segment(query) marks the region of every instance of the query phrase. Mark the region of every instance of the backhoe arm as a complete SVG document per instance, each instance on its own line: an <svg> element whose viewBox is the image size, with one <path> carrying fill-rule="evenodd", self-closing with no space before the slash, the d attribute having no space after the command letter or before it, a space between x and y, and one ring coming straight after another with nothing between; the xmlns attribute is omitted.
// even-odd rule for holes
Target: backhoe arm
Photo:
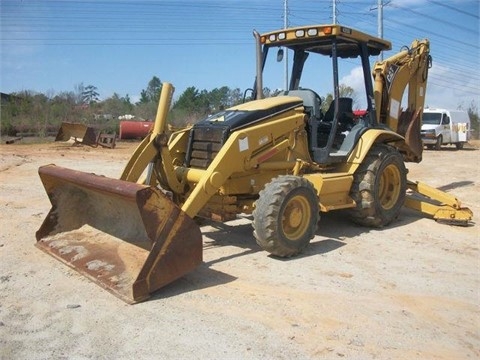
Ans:
<svg viewBox="0 0 480 360"><path fill-rule="evenodd" d="M386 126L405 138L405 142L396 144L406 161L420 162L422 158L423 144L421 138L421 120L423 112L428 74L428 70L431 66L431 57L429 53L429 40L413 41L410 48L406 48L397 54L381 62L376 63L373 71L375 103L377 107L377 122ZM407 185L408 189L405 206L414 209L432 217L437 221L457 225L467 225L474 215L471 210L462 206L458 199L449 194L420 182L408 181ZM401 109L401 102L407 85L408 87L408 102L406 110Z"/></svg>
<svg viewBox="0 0 480 360"><path fill-rule="evenodd" d="M423 112L428 73L428 69L431 65L431 57L429 53L429 40L414 40L410 47L389 58L384 61L376 63L373 71L375 103L377 107L377 122L386 125L394 131L405 137L405 145L399 149L405 154L405 161L420 162L423 148L420 134L421 120ZM408 85L408 103L406 109L402 110L401 103L404 92Z"/></svg>

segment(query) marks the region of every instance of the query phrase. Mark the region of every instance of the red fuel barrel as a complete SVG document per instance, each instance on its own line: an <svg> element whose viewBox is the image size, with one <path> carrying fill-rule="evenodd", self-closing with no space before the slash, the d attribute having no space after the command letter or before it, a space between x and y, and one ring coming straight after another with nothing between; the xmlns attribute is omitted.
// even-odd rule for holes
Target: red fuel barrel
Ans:
<svg viewBox="0 0 480 360"><path fill-rule="evenodd" d="M152 128L154 124L153 122L145 121L120 121L119 139L134 139L143 138L149 133Z"/></svg>

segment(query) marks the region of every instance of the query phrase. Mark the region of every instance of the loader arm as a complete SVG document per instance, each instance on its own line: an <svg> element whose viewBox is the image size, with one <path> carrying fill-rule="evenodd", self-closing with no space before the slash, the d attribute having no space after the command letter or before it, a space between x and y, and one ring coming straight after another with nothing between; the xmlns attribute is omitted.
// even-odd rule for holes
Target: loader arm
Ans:
<svg viewBox="0 0 480 360"><path fill-rule="evenodd" d="M163 83L153 130L140 144L136 149L129 160L122 173L120 179L126 181L154 185L152 182L153 178L150 170L143 178L142 175L147 168L153 168L154 164L154 160L158 153L158 150L156 144L158 135L165 133L168 112L171 104L174 88L170 83Z"/></svg>
<svg viewBox="0 0 480 360"><path fill-rule="evenodd" d="M214 194L223 186L232 175L257 169L265 162L283 151L291 151L300 144L295 139L296 130L302 129L304 125L304 119L303 106L292 109L276 118L260 124L233 132L208 168L204 170L177 166L173 167L178 179L182 183L187 183L195 185L193 189L186 199L181 208L184 212L192 218L197 215ZM292 154L290 161L291 170L295 165L295 159ZM161 153L165 153L165 146Z"/></svg>
<svg viewBox="0 0 480 360"><path fill-rule="evenodd" d="M404 153L405 161L421 162L423 147L420 132L428 74L428 70L431 65L431 57L429 53L429 40L414 40L410 47L383 61L375 64L373 72L374 82L374 96L377 109L377 122L385 125L405 138L405 144L400 147L400 151ZM401 109L401 103L404 92L408 84L408 103L406 109Z"/></svg>

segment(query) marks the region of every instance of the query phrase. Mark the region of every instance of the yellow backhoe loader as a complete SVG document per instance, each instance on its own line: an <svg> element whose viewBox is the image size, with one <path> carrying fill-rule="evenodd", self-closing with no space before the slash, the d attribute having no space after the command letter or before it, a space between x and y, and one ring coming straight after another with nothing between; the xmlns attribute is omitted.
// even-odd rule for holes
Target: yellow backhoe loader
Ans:
<svg viewBox="0 0 480 360"><path fill-rule="evenodd" d="M259 246L275 256L290 257L300 253L315 235L321 212L343 210L357 224L380 228L395 220L403 204L421 211L438 220L465 225L471 220L473 214L454 197L423 184L407 181L406 161L420 162L422 155L420 128L429 68L431 63L428 40L415 41L396 55L370 68L370 58L392 48L389 42L340 25L314 25L280 30L263 34L254 32L257 52L257 68L252 100L216 113L186 128L167 135L166 120L173 94L173 85L163 83L154 130L136 149L118 180L50 165L39 168L39 174L53 206L36 235L38 247L76 269L129 303L139 302L149 297L151 293L192 270L202 262L202 235L193 217L206 217L218 221L229 221L242 212L253 216L253 234ZM339 61L359 59L364 86L366 115L356 121L352 114L352 100L341 93ZM276 57L281 60L284 49L293 54L289 87L276 96L264 98L263 89L268 53L273 49L279 50ZM301 82L313 81L305 66L309 56L328 60L332 70L332 100L327 111L321 111L323 99L313 90L301 87ZM407 87L406 104L402 109L403 93Z"/></svg>

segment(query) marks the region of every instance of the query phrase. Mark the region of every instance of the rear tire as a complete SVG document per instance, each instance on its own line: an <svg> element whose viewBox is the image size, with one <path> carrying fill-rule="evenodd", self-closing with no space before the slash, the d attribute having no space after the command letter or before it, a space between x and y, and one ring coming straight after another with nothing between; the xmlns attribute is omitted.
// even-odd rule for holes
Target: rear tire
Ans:
<svg viewBox="0 0 480 360"><path fill-rule="evenodd" d="M394 147L383 144L378 144L373 146L360 166L354 175L354 180L350 194L356 203L356 208L349 210L351 218L354 222L363 226L376 227L382 227L390 223L397 218L400 211L405 201L406 193L406 175L407 173L402 156Z"/></svg>
<svg viewBox="0 0 480 360"><path fill-rule="evenodd" d="M441 147L443 139L441 135L437 138L437 140L434 146L435 150L441 150Z"/></svg>
<svg viewBox="0 0 480 360"><path fill-rule="evenodd" d="M459 142L455 144L457 150L462 150L464 146L464 143L463 142Z"/></svg>
<svg viewBox="0 0 480 360"><path fill-rule="evenodd" d="M317 194L312 184L304 178L296 176L279 176L266 185L264 189L259 193L259 198L256 202L253 218L254 235L259 246L273 255L281 257L288 257L293 256L301 252L315 235L319 218L319 203Z"/></svg>

